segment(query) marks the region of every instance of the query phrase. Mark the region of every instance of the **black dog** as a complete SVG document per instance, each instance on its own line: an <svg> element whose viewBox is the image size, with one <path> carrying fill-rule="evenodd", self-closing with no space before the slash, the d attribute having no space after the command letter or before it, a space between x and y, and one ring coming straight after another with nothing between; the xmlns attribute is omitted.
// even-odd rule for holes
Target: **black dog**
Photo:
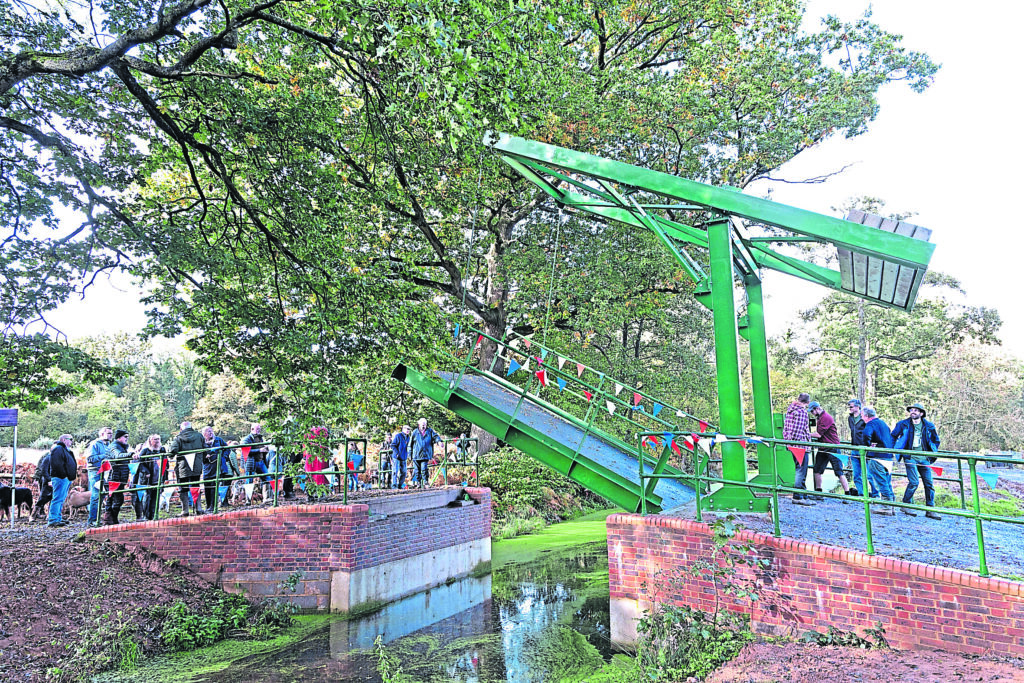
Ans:
<svg viewBox="0 0 1024 683"><path fill-rule="evenodd" d="M33 501L31 490L28 488L19 487L14 490L14 499L19 519L21 518L22 510L22 506L31 512ZM0 520L6 518L10 519L11 487L5 485L0 485Z"/></svg>

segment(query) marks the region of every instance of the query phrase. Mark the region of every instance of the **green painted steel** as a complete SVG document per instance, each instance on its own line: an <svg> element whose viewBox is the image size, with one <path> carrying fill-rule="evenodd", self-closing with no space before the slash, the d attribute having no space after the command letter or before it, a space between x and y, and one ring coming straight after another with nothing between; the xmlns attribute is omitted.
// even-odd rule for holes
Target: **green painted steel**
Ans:
<svg viewBox="0 0 1024 683"><path fill-rule="evenodd" d="M764 306L761 282L747 281L746 285L747 301L747 326L746 335L749 345L752 388L752 398L755 422L755 434L760 437L775 437L772 415L772 406L767 339L764 318ZM777 481L777 469L772 447L763 443L757 447L759 475L770 481Z"/></svg>

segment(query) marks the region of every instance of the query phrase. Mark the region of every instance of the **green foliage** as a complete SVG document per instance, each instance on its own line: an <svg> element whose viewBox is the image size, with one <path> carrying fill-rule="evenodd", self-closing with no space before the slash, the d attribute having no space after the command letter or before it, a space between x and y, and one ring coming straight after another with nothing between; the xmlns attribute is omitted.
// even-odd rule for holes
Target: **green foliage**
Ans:
<svg viewBox="0 0 1024 683"><path fill-rule="evenodd" d="M536 671L538 676L546 680L570 682L587 681L591 673L603 666L604 660L595 647L589 643L583 635L567 626L558 625L545 631L532 654L531 670Z"/></svg>
<svg viewBox="0 0 1024 683"><path fill-rule="evenodd" d="M657 592L665 591L670 595L680 595L683 587L697 580L710 583L714 596L714 607L710 613L691 607L655 600L655 608L645 612L638 622L637 659L648 680L663 681L683 680L691 676L702 678L737 654L742 647L753 638L748 627L749 616L719 609L722 596L727 596L733 602L753 602L760 599L764 575L770 568L770 561L757 555L753 545L736 541L735 536L740 527L732 516L716 518L711 524L712 545L709 553L693 561L690 565L659 574Z"/></svg>
<svg viewBox="0 0 1024 683"><path fill-rule="evenodd" d="M588 511L604 508L605 502L576 483L512 447L503 447L488 453L480 470L480 483L492 490L492 535L496 538L507 538L533 532L552 522L568 519Z"/></svg>
<svg viewBox="0 0 1024 683"><path fill-rule="evenodd" d="M885 630L881 622L877 622L876 627L865 629L865 638L853 632L843 631L830 626L825 634L812 631L806 633L801 637L801 641L815 643L822 646L854 647L862 649L886 649L890 646L884 636Z"/></svg>
<svg viewBox="0 0 1024 683"><path fill-rule="evenodd" d="M61 667L54 667L47 670L47 680L59 683L88 680L93 674L114 669L127 673L135 669L143 652L139 628L131 618L120 611L113 614L104 612L95 606L78 643L68 645L68 655L64 660Z"/></svg>
<svg viewBox="0 0 1024 683"><path fill-rule="evenodd" d="M374 642L374 650L377 661L376 667L381 679L382 683L403 683L408 679L403 675L402 668L398 662L398 657L388 651L382 639L382 635L378 635Z"/></svg>
<svg viewBox="0 0 1024 683"><path fill-rule="evenodd" d="M239 595L223 594L219 599L211 604L209 612L205 614L197 612L180 600L168 608L161 610L163 625L160 635L161 642L172 651L188 651L209 645L233 634L246 634L253 637L266 638L278 629L289 625L292 620L287 608L274 604L252 604Z"/></svg>
<svg viewBox="0 0 1024 683"><path fill-rule="evenodd" d="M997 489L993 493L1000 495L1000 498L989 498L982 496L979 500L981 512L985 514L1009 517L1019 517L1024 516L1024 502L1018 499L1008 491ZM961 509L961 500L958 493L944 487L937 487L935 502L937 507ZM969 509L972 504L972 499L968 490L967 495L967 503Z"/></svg>

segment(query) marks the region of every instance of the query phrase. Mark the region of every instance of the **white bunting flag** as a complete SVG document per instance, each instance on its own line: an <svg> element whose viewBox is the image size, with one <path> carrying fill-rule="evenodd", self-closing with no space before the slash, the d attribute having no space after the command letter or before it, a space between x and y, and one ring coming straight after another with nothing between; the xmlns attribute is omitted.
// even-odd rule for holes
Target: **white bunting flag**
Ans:
<svg viewBox="0 0 1024 683"><path fill-rule="evenodd" d="M194 461L197 454L195 453L190 453L186 454L182 454L190 470L194 468Z"/></svg>
<svg viewBox="0 0 1024 683"><path fill-rule="evenodd" d="M566 359L562 357L558 357L558 369L561 370L563 366L566 361Z"/></svg>
<svg viewBox="0 0 1024 683"><path fill-rule="evenodd" d="M894 460L878 459L878 462L891 474L895 464Z"/></svg>
<svg viewBox="0 0 1024 683"><path fill-rule="evenodd" d="M97 490L100 490L101 486L101 482L100 481L96 481L93 485L93 488Z"/></svg>
<svg viewBox="0 0 1024 683"><path fill-rule="evenodd" d="M610 401L606 401L606 406L608 410L611 415L614 415L615 411L615 405Z"/></svg>
<svg viewBox="0 0 1024 683"><path fill-rule="evenodd" d="M243 486L244 493L245 491L247 501L251 501L251 498L256 485L255 483L251 483L245 484Z"/></svg>
<svg viewBox="0 0 1024 683"><path fill-rule="evenodd" d="M618 396L621 392L623 390L623 386L620 384L616 383L614 388L615 390L615 395Z"/></svg>
<svg viewBox="0 0 1024 683"><path fill-rule="evenodd" d="M706 438L700 438L698 441L698 445L710 456L710 448L714 443L714 437L708 437Z"/></svg>
<svg viewBox="0 0 1024 683"><path fill-rule="evenodd" d="M684 412L681 410L677 410L676 412L676 416L679 417L684 417L686 416Z"/></svg>
<svg viewBox="0 0 1024 683"><path fill-rule="evenodd" d="M522 366L522 367L526 372L530 372L530 368L529 357L527 357Z"/></svg>

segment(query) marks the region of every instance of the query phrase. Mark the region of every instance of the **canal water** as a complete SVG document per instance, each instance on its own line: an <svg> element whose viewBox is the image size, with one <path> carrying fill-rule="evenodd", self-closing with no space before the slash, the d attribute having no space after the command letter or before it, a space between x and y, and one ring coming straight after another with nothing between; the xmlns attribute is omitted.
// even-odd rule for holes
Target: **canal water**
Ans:
<svg viewBox="0 0 1024 683"><path fill-rule="evenodd" d="M304 617L282 637L266 643L230 641L202 651L163 657L132 673L131 680L237 683L256 681L381 681L374 643L379 635L387 656L402 672L401 681L524 682L582 680L612 659L609 624L608 566L605 522L606 512L550 527L538 534L493 544L492 573L463 579L393 603L369 615L352 619L320 616ZM128 680L106 676L102 680Z"/></svg>

